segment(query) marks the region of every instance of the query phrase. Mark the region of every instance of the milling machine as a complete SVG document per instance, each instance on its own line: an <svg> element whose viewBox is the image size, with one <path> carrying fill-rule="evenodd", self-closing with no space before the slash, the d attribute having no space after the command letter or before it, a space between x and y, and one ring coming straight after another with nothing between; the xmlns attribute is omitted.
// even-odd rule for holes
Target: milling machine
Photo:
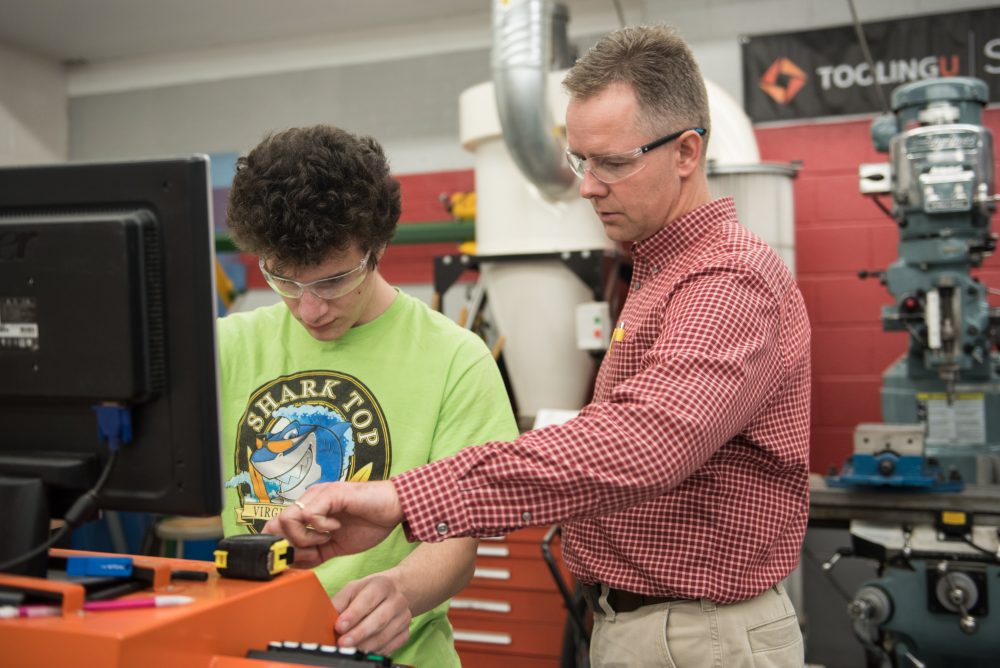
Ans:
<svg viewBox="0 0 1000 668"><path fill-rule="evenodd" d="M881 394L883 423L858 425L853 454L840 473L826 478L828 487L846 487L838 501L851 509L851 548L842 549L823 567L828 570L842 555L876 560L878 577L864 583L848 606L853 628L875 666L995 666L1000 659L1000 508L997 484L1000 455L1000 361L996 347L1000 314L988 304L989 289L971 273L997 245L990 223L995 207L992 135L982 124L982 111L989 98L986 85L978 79L953 77L910 83L892 93L892 115L880 117L871 125L875 148L890 155L890 163L861 166L861 189L897 222L900 235L899 257L886 271L861 272L861 277L877 276L893 296L894 303L882 308L883 329L909 332L909 350L884 373ZM877 199L882 194L892 195L891 211Z"/></svg>

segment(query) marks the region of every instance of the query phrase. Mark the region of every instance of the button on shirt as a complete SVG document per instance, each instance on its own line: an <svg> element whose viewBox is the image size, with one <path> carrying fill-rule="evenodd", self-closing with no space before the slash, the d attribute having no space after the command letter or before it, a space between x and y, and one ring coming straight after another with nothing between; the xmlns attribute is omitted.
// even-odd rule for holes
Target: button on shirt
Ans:
<svg viewBox="0 0 1000 668"><path fill-rule="evenodd" d="M734 203L728 198L709 203L672 222L650 238L633 245L634 284L618 319L625 333L612 343L599 371L593 400L571 422L526 433L512 443L489 443L393 477L411 537L431 542L444 537L436 528L445 522L448 536L491 536L530 525L563 524L563 559L578 579L648 595L703 598L726 604L751 598L785 577L797 563L808 514L808 449L810 382L809 323L800 292L778 254L737 223Z"/></svg>

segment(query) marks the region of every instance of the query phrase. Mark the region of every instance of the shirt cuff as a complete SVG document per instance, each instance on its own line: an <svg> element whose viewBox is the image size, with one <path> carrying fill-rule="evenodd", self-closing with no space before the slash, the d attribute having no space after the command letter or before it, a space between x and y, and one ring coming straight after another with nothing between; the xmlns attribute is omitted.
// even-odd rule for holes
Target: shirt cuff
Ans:
<svg viewBox="0 0 1000 668"><path fill-rule="evenodd" d="M449 538L467 535L471 530L469 514L463 502L454 470L448 460L440 460L407 471L391 478L400 502L404 517L403 526L408 541L437 542Z"/></svg>

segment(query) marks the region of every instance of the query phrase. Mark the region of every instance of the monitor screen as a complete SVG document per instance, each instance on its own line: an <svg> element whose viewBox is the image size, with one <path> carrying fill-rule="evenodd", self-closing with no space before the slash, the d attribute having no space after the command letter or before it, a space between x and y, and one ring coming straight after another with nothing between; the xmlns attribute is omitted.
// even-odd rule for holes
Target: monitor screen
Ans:
<svg viewBox="0 0 1000 668"><path fill-rule="evenodd" d="M131 439L121 446L96 502L101 508L192 515L219 514L222 490L215 338L216 304L209 165L206 155L185 158L93 164L70 164L0 168L0 503L24 509L7 513L5 529L11 540L0 541L0 563L21 553L49 533L49 517L59 518L82 493L94 487L109 461L109 445L98 435L96 405L125 407L131 419Z"/></svg>

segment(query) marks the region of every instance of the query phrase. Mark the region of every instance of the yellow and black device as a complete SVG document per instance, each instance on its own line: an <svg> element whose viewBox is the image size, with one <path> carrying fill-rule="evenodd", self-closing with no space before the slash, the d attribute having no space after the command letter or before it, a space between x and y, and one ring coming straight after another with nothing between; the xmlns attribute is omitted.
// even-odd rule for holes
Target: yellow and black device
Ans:
<svg viewBox="0 0 1000 668"><path fill-rule="evenodd" d="M267 534L247 534L228 537L220 540L214 553L216 569L222 577L255 580L269 580L288 568L294 560L294 548L283 537Z"/></svg>
<svg viewBox="0 0 1000 668"><path fill-rule="evenodd" d="M971 534L972 530L972 514L961 511L949 510L947 511L940 511L936 513L935 522L935 528L942 540L955 540L962 541L964 537Z"/></svg>

